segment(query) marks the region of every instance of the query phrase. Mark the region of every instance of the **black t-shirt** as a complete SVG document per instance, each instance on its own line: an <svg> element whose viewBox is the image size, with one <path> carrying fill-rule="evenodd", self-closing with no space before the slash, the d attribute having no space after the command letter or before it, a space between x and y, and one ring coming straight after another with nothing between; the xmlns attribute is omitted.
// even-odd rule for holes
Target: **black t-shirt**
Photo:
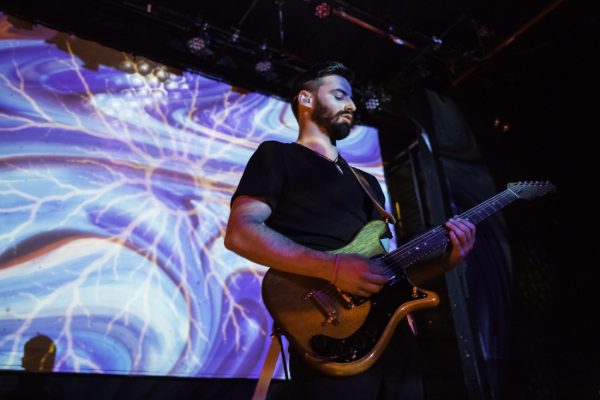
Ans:
<svg viewBox="0 0 600 400"><path fill-rule="evenodd" d="M273 212L264 224L300 244L318 250L326 251L341 248L350 242L361 228L369 221L380 218L371 201L343 158L339 157L338 164L344 173L341 174L335 164L314 151L296 143L282 143L274 141L266 141L261 144L249 160L237 189L232 198L232 202L237 196L244 195L264 198ZM385 200L383 192L376 178L362 171L382 205Z"/></svg>

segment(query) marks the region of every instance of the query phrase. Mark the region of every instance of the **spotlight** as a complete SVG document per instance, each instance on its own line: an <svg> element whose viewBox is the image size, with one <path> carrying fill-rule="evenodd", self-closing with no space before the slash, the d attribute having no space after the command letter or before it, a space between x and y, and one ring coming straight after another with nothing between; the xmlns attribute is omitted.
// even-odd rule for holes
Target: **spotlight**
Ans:
<svg viewBox="0 0 600 400"><path fill-rule="evenodd" d="M389 95L381 88L369 86L365 91L362 97L362 101L361 102L365 110L370 113L381 109L382 106L387 103L391 100L391 96Z"/></svg>
<svg viewBox="0 0 600 400"><path fill-rule="evenodd" d="M131 73L135 72L135 68L136 68L135 64L130 60L129 59L125 59L125 60L121 62L119 66L121 70Z"/></svg>
<svg viewBox="0 0 600 400"><path fill-rule="evenodd" d="M153 73L156 78L161 82L165 82L168 81L169 77L169 73L167 71L163 66L159 66L154 69Z"/></svg>
<svg viewBox="0 0 600 400"><path fill-rule="evenodd" d="M271 70L272 68L272 62L267 58L266 58L259 61L255 64L255 71L261 73L265 73Z"/></svg>
<svg viewBox="0 0 600 400"><path fill-rule="evenodd" d="M329 17L331 14L331 7L328 3L324 2L316 6L315 10L315 14L318 18L323 19Z"/></svg>
<svg viewBox="0 0 600 400"><path fill-rule="evenodd" d="M510 122L505 120L503 120L498 117L496 117L493 122L494 127L504 133L510 130L511 126Z"/></svg>
<svg viewBox="0 0 600 400"><path fill-rule="evenodd" d="M364 103L366 110L371 111L372 111L376 110L380 108L380 102L378 98L376 97L372 97L368 99Z"/></svg>
<svg viewBox="0 0 600 400"><path fill-rule="evenodd" d="M231 40L233 43L237 43L240 37L240 31L239 29L235 29L232 35Z"/></svg>
<svg viewBox="0 0 600 400"><path fill-rule="evenodd" d="M146 75L150 73L151 71L151 67L149 63L145 61L140 61L137 65L137 72L142 75Z"/></svg>
<svg viewBox="0 0 600 400"><path fill-rule="evenodd" d="M198 55L208 46L208 45L207 41L200 37L192 37L187 41L186 45L191 54Z"/></svg>
<svg viewBox="0 0 600 400"><path fill-rule="evenodd" d="M263 52L263 53L267 51L268 47L267 41L265 40L263 40L259 47L261 52Z"/></svg>
<svg viewBox="0 0 600 400"><path fill-rule="evenodd" d="M189 52L197 56L203 54L203 52L207 51L210 43L210 39L207 31L208 29L208 24L204 23L201 31L193 33L186 43L186 46Z"/></svg>
<svg viewBox="0 0 600 400"><path fill-rule="evenodd" d="M265 74L273 69L273 65L269 54L268 53L268 46L266 40L261 43L259 52L255 62L254 67L255 71L261 74Z"/></svg>

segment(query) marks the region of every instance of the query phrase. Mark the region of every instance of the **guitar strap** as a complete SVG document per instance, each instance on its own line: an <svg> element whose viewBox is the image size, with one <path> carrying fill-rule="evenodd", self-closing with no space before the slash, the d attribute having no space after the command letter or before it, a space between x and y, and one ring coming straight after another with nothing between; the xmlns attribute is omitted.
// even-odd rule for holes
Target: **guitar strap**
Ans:
<svg viewBox="0 0 600 400"><path fill-rule="evenodd" d="M373 203L375 208L379 214L387 223L396 224L396 220L394 216L385 210L379 202L374 194L370 185L366 179L360 172L353 167L350 168L360 184L363 188Z"/></svg>
<svg viewBox="0 0 600 400"><path fill-rule="evenodd" d="M264 364L262 369L253 395L252 400L264 400L266 397L270 383L272 378L279 354L282 350L281 343L281 334L277 327L274 324L271 336L271 341ZM284 363L284 369L286 368L285 361Z"/></svg>
<svg viewBox="0 0 600 400"><path fill-rule="evenodd" d="M360 171L352 167L350 168L365 191L370 198L379 214L387 223L396 224L396 220L395 217L385 210L380 204L372 190L370 185L364 176ZM406 315L406 319L413 333L417 335L417 329L415 321L411 313Z"/></svg>

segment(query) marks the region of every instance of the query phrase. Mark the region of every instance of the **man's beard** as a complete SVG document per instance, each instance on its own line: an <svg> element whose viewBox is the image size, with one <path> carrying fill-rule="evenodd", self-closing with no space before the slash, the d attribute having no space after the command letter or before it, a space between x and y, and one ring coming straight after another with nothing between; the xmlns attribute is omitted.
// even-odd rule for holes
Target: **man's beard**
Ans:
<svg viewBox="0 0 600 400"><path fill-rule="evenodd" d="M326 130L333 144L338 140L342 140L348 137L354 125L354 117L352 113L344 110L334 113L325 107L317 100L312 115L314 122ZM338 122L339 117L344 114L348 114L352 116L352 122L350 123L344 121Z"/></svg>

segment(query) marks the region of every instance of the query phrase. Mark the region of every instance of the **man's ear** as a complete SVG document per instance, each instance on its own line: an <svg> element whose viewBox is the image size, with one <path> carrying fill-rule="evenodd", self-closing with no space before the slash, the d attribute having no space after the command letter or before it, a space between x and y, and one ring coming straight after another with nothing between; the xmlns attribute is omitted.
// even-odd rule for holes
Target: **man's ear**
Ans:
<svg viewBox="0 0 600 400"><path fill-rule="evenodd" d="M298 96L298 99L299 103L305 107L311 108L313 107L313 103L312 94L305 90L301 90Z"/></svg>

